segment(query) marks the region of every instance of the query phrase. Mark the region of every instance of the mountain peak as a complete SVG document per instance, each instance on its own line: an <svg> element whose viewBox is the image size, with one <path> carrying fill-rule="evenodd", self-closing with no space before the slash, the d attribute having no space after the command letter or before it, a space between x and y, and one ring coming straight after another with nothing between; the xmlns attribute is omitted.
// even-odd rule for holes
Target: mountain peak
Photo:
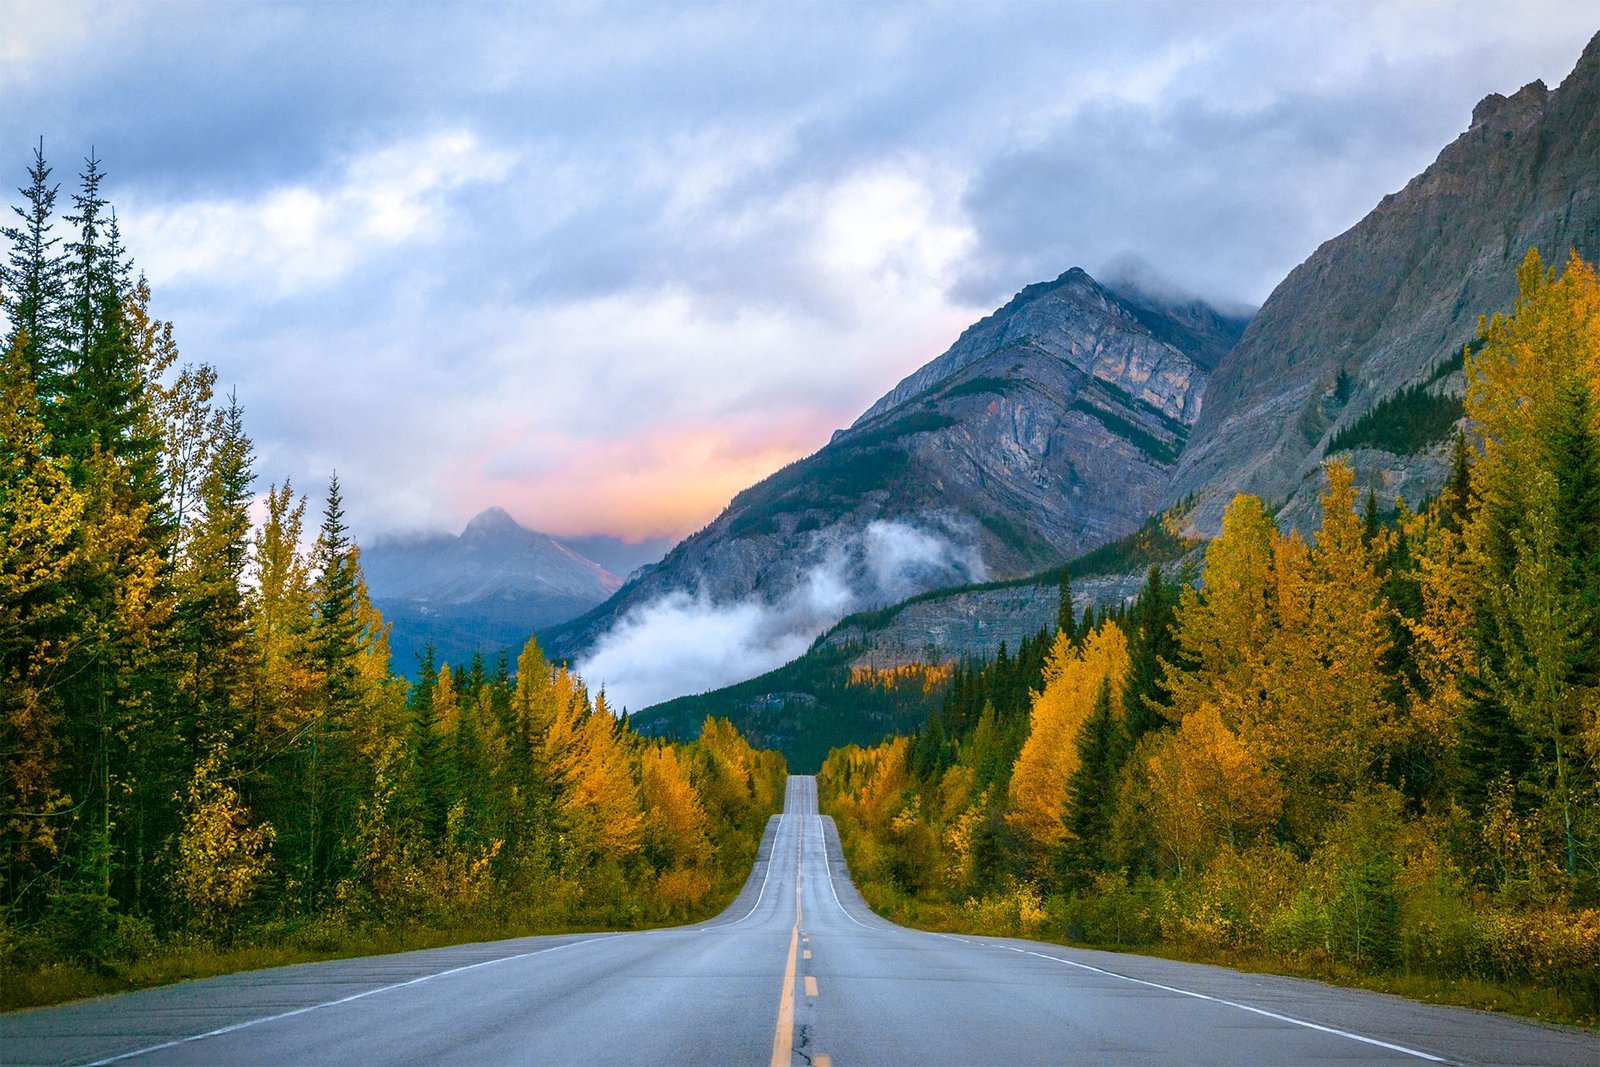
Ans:
<svg viewBox="0 0 1600 1067"><path fill-rule="evenodd" d="M499 539L524 530L503 508L493 506L484 510L470 520L461 535L464 540L484 540Z"/></svg>

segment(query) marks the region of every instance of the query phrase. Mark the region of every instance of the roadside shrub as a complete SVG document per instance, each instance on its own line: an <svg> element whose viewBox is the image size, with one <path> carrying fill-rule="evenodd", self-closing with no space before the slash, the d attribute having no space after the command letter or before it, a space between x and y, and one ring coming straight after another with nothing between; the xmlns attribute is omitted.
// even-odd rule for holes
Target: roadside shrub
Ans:
<svg viewBox="0 0 1600 1067"><path fill-rule="evenodd" d="M978 898L969 898L962 907L962 914L968 929L975 933L997 936L1014 936L1033 937L1038 935L1049 918L1038 888L1030 883L1018 882L1004 890Z"/></svg>
<svg viewBox="0 0 1600 1067"><path fill-rule="evenodd" d="M1161 883L1149 877L1142 877L1130 883L1124 871L1097 873L1088 890L1065 899L1051 912L1058 929L1067 931L1068 940L1107 945L1139 946L1152 944L1160 937L1162 912L1166 905L1166 894Z"/></svg>
<svg viewBox="0 0 1600 1067"><path fill-rule="evenodd" d="M1557 989L1592 1012L1600 1013L1600 909L1571 910L1554 907L1526 912L1496 912L1488 918L1489 946L1494 962L1506 978L1528 980Z"/></svg>

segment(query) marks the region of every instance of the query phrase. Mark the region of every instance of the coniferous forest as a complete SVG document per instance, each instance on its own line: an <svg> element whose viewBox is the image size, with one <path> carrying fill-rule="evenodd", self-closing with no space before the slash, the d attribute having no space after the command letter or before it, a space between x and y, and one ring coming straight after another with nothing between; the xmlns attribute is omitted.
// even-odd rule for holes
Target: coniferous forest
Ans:
<svg viewBox="0 0 1600 1067"><path fill-rule="evenodd" d="M943 707L915 737L833 752L820 775L824 808L837 817L856 881L879 910L907 922L976 932L1043 936L1381 981L1405 991L1407 977L1497 988L1481 1002L1593 1020L1600 1016L1600 278L1575 256L1558 274L1530 252L1519 274L1521 296L1512 314L1487 321L1466 355L1466 431L1457 437L1451 478L1429 505L1380 522L1378 502L1337 462L1325 467L1322 526L1308 538L1280 532L1261 500L1237 496L1205 553L1203 584L1153 571L1138 601L1110 615L1073 612L1065 584L1059 630L957 675Z"/></svg>
<svg viewBox="0 0 1600 1067"><path fill-rule="evenodd" d="M98 159L86 159L76 190L63 202L40 147L15 207L0 288L6 330L0 376L0 982L5 1007L241 965L455 939L680 920L714 911L748 875L764 825L782 801L783 758L754 750L727 724L708 720L697 742L672 745L636 736L577 677L529 643L516 662L424 663L413 686L391 671L384 621L370 603L335 476L316 510L286 481L265 488L262 521L251 522L260 484L240 397L219 395L215 370L181 361L173 325L154 316L152 292L124 247Z"/></svg>

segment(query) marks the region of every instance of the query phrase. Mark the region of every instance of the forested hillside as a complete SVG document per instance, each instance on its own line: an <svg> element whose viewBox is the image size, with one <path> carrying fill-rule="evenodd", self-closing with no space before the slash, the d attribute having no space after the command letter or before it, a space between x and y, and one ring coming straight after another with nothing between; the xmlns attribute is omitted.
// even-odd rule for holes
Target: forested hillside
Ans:
<svg viewBox="0 0 1600 1067"><path fill-rule="evenodd" d="M1528 254L1514 315L1492 319L1466 354L1468 436L1458 438L1453 475L1433 502L1381 524L1377 500L1361 500L1346 466L1326 467L1321 526L1309 540L1280 532L1259 499L1236 496L1206 552L1203 586L1166 585L1157 571L1128 612L1085 625L1066 616L1054 639L956 679L943 710L915 737L832 753L821 776L825 808L837 817L855 876L878 906L901 919L982 932L1039 934L1105 944L1156 945L1190 955L1267 959L1322 974L1418 975L1507 984L1526 1006L1592 1020L1600 1014L1600 347L1600 279L1574 256L1559 275Z"/></svg>
<svg viewBox="0 0 1600 1067"><path fill-rule="evenodd" d="M0 382L0 982L5 1007L205 969L204 956L253 944L335 953L377 929L400 948L407 928L446 931L469 923L476 936L580 926L626 926L703 914L747 875L765 822L782 798L783 758L753 751L729 725L710 721L693 745L641 739L531 641L515 664L427 665L414 687L390 672L386 623L372 607L333 477L309 548L305 500L286 481L267 490L263 523L250 522L258 478L238 398L218 399L213 368L181 363L172 325L155 318L149 286L134 271L92 157L63 215L41 150L30 172L0 283L6 327ZM143 962L167 956L187 961L164 972Z"/></svg>

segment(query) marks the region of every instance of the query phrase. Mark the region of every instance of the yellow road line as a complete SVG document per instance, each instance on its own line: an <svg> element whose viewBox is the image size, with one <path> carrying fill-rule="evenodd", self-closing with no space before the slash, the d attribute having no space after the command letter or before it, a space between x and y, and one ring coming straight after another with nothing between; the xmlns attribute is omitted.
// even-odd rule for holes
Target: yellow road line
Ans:
<svg viewBox="0 0 1600 1067"><path fill-rule="evenodd" d="M802 960L812 960L812 953L810 949L806 949L802 951Z"/></svg>
<svg viewBox="0 0 1600 1067"><path fill-rule="evenodd" d="M815 1054L812 1060L813 1067L831 1067L831 1058L825 1054Z"/></svg>
<svg viewBox="0 0 1600 1067"><path fill-rule="evenodd" d="M790 1067L792 1048L794 1005L793 991L796 967L796 952L798 940L798 926L792 932L779 1006L770 1067Z"/></svg>
<svg viewBox="0 0 1600 1067"><path fill-rule="evenodd" d="M799 871L803 842L803 833L797 844L797 869L795 885L795 920L792 928L772 1050L771 1067L791 1067L794 1017L794 988L796 976L796 962L802 918L801 895L802 880Z"/></svg>
<svg viewBox="0 0 1600 1067"><path fill-rule="evenodd" d="M818 996L818 986L815 976L807 975L805 978L805 985L806 995L813 998Z"/></svg>

